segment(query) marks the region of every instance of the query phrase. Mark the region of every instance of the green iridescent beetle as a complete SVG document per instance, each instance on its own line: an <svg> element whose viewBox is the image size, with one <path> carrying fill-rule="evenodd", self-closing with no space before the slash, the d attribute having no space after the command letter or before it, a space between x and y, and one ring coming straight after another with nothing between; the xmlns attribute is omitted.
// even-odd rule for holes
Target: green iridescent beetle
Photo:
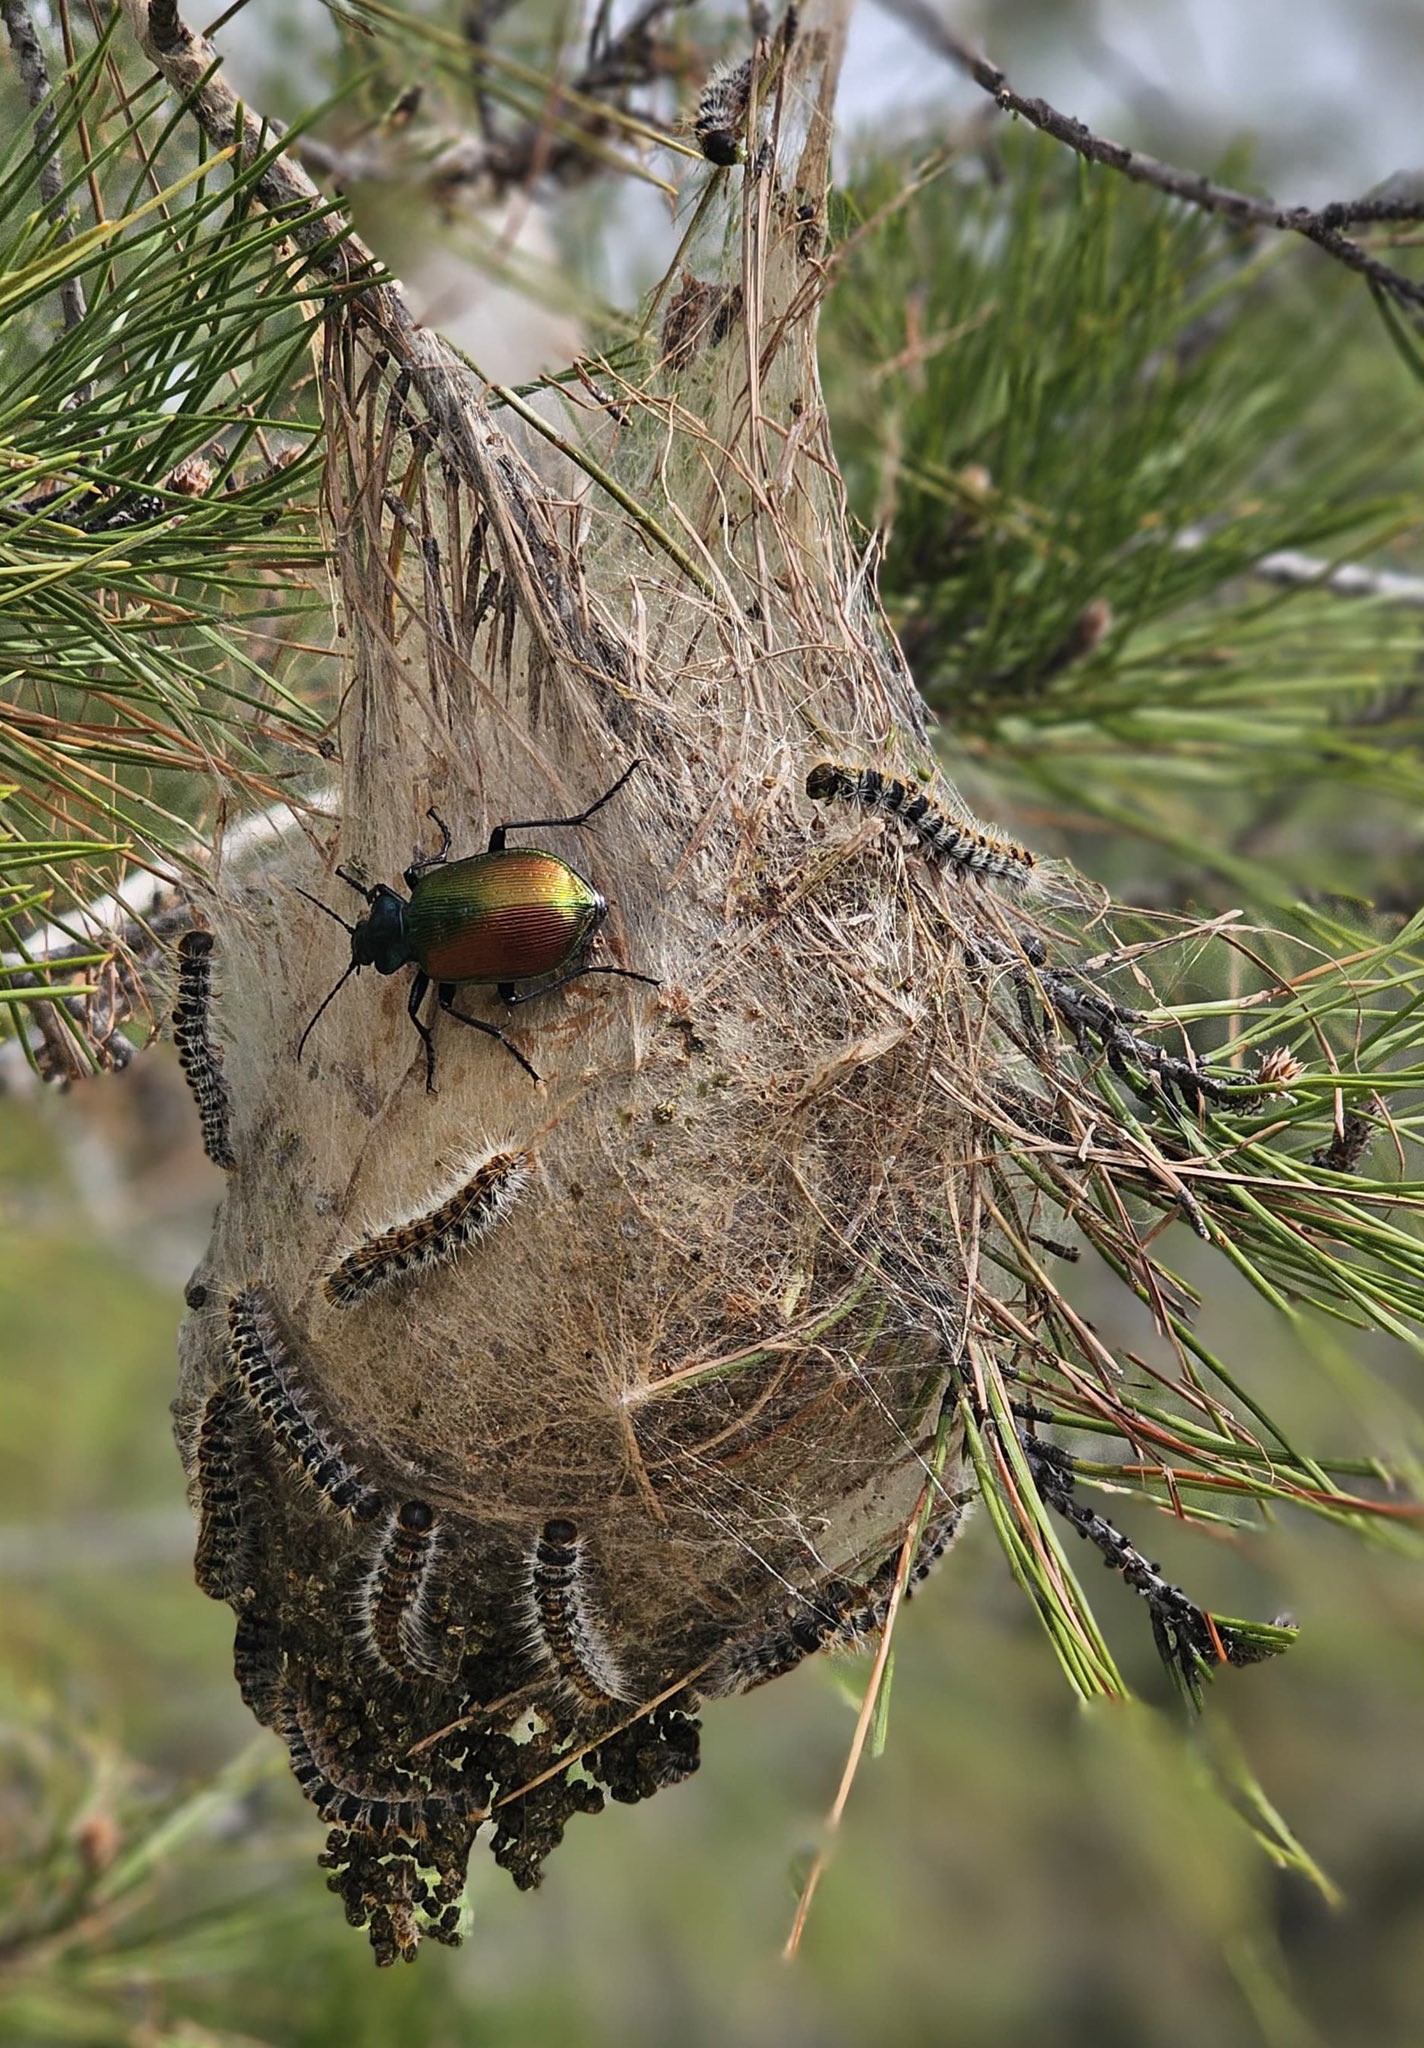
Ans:
<svg viewBox="0 0 1424 2048"><path fill-rule="evenodd" d="M606 899L561 857L538 847L508 847L506 835L515 830L580 826L610 802L640 764L635 760L616 783L582 813L572 817L514 821L494 827L485 853L450 862L451 832L433 809L428 814L443 834L440 850L404 871L408 900L387 884L368 887L339 867L335 874L365 899L370 914L352 926L317 898L301 893L351 934L351 962L304 1028L296 1053L299 1061L316 1022L350 976L367 965L386 977L409 965L416 968L406 1008L425 1049L427 1091L434 1092L434 1034L418 1013L433 982L439 1009L500 1042L537 1083L540 1077L529 1061L495 1025L454 1009L454 989L463 983L493 985L506 1004L515 1005L589 975L611 975L657 986L656 978L613 966L576 964L608 914Z"/></svg>

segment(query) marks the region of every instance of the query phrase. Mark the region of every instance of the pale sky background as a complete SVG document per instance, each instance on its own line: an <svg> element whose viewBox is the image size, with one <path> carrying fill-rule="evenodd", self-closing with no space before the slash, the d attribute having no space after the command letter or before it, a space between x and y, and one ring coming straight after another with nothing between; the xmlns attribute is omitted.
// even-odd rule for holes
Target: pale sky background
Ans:
<svg viewBox="0 0 1424 2048"><path fill-rule="evenodd" d="M1095 0L1040 0L968 5L939 0L945 15L962 33L982 42L1023 94L1040 94L1063 111L1169 157L1187 125L1198 131L1192 166L1210 169L1211 142L1220 150L1244 134L1258 141L1262 171L1279 177L1281 201L1314 204L1357 195L1399 168L1424 168L1424 0ZM964 113L984 97L867 0L859 0L841 94L843 120L860 126L948 105Z"/></svg>
<svg viewBox="0 0 1424 2048"><path fill-rule="evenodd" d="M1278 198L1310 202L1355 195L1394 170L1424 166L1424 0L979 0L938 0L960 32L980 40L1025 93L1042 95L1066 111L1165 153L1187 124L1221 148L1243 133L1256 136L1269 169L1294 172ZM868 0L858 0L840 98L847 128L892 124L898 133L947 106L961 113L983 103L983 95ZM334 36L329 16L319 0L256 0L221 33L220 44L246 70L256 50L270 56L276 24L284 60L293 47L319 48ZM623 0L614 17L631 12L632 0Z"/></svg>
<svg viewBox="0 0 1424 2048"><path fill-rule="evenodd" d="M1216 170L1224 151L1245 139L1252 146L1256 180L1284 204L1357 197L1396 171L1424 168L1424 0L978 0L937 0L960 33L981 42L1025 95L1039 95L1102 131L1191 169ZM535 310L522 295L498 284L428 222L393 249L390 224L363 211L360 224L405 282L417 311L473 354L489 377L514 381L567 361L580 345L580 325L571 307ZM868 0L858 0L840 97L842 168L854 156L857 140L905 146L983 111L984 93ZM289 118L331 89L320 60L336 39L331 16L319 0L253 0L218 37L234 86L265 111ZM617 225L600 252L598 285L614 303L631 306L672 257L680 233L661 197L629 180L604 215ZM496 238L511 224L521 253L535 258L555 293L568 283L551 212L517 193L499 218L484 217ZM637 0L620 0L613 19L630 13ZM735 5L721 10L734 24L746 11ZM728 48L745 46L734 27Z"/></svg>

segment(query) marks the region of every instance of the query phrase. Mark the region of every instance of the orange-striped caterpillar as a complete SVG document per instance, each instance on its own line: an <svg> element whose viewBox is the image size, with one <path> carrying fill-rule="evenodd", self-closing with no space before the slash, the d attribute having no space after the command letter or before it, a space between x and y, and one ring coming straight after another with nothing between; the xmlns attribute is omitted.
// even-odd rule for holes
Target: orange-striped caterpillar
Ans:
<svg viewBox="0 0 1424 2048"><path fill-rule="evenodd" d="M179 965L177 1001L173 1013L174 1038L181 1067L199 1110L204 1150L213 1163L228 1171L236 1165L230 1139L230 1098L221 1069L221 1055L209 1033L210 965L213 937L209 931L195 929L184 933L178 944Z"/></svg>
<svg viewBox="0 0 1424 2048"><path fill-rule="evenodd" d="M951 820L933 808L926 794L874 769L856 770L826 761L812 769L806 779L806 793L815 801L843 800L896 821L910 833L919 849L932 863L984 881L997 881L1013 889L1028 888L1039 862L1032 852L1010 841L997 839L976 827Z"/></svg>
<svg viewBox="0 0 1424 2048"><path fill-rule="evenodd" d="M238 1473L239 1446L237 1441L244 1415L235 1389L227 1382L212 1390L205 1404L196 1439L194 1461L199 1500L200 1524L194 1559L194 1575L199 1588L211 1598L233 1600L240 1596L245 1586L247 1556Z"/></svg>
<svg viewBox="0 0 1424 2048"><path fill-rule="evenodd" d="M241 1391L269 1429L275 1444L288 1460L334 1507L358 1521L369 1521L381 1512L382 1500L337 1444L333 1443L309 1408L310 1396L294 1379L283 1348L276 1335L270 1307L260 1288L249 1287L232 1296L229 1305L230 1356Z"/></svg>
<svg viewBox="0 0 1424 2048"><path fill-rule="evenodd" d="M530 1646L542 1661L553 1664L567 1691L584 1705L598 1710L635 1697L589 1613L584 1589L583 1542L574 1523L561 1518L546 1521L530 1558Z"/></svg>
<svg viewBox="0 0 1424 2048"><path fill-rule="evenodd" d="M324 1293L333 1304L347 1308L368 1294L420 1271L448 1261L486 1235L507 1211L526 1181L528 1154L512 1149L488 1153L472 1171L467 1164L459 1184L423 1213L393 1225L367 1239L342 1258L324 1280Z"/></svg>
<svg viewBox="0 0 1424 2048"><path fill-rule="evenodd" d="M408 1500L391 1515L373 1565L363 1583L360 1596L360 1620L365 1641L380 1663L396 1678L409 1679L439 1676L443 1666L442 1647L432 1639L426 1611L427 1590L440 1542L439 1520L434 1509L422 1500Z"/></svg>

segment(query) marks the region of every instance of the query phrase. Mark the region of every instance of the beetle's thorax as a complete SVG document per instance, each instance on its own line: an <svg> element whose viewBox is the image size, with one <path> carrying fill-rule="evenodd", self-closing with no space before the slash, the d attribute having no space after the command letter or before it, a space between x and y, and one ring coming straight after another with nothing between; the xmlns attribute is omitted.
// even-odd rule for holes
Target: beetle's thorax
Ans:
<svg viewBox="0 0 1424 2048"><path fill-rule="evenodd" d="M406 923L407 902L396 891L385 885L378 885L370 895L370 914L355 925L352 934L352 960L359 967L374 966L381 975L391 975L412 961Z"/></svg>

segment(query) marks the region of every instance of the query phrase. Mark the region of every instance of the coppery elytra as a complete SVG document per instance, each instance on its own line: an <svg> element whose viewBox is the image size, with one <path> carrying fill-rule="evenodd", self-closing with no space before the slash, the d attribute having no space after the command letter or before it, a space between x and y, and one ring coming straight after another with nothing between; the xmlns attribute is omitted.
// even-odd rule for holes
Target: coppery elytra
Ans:
<svg viewBox="0 0 1424 2048"><path fill-rule="evenodd" d="M307 897L351 934L351 962L305 1027L296 1051L299 1061L315 1023L352 973L371 965L384 977L414 965L407 1009L425 1050L427 1091L434 1092L434 1034L418 1013L428 991L435 984L439 1009L499 1042L537 1083L540 1077L530 1062L497 1026L454 1009L454 989L463 983L491 985L510 1007L590 975L609 975L657 986L657 978L614 966L576 964L608 914L604 897L560 856L536 847L507 847L506 836L512 830L581 827L617 794L640 764L635 760L602 796L576 816L512 821L493 828L486 852L450 862L451 832L433 809L427 813L442 833L440 849L404 870L409 899L384 883L370 888L340 867L335 874L365 899L370 914L352 926L315 897Z"/></svg>

